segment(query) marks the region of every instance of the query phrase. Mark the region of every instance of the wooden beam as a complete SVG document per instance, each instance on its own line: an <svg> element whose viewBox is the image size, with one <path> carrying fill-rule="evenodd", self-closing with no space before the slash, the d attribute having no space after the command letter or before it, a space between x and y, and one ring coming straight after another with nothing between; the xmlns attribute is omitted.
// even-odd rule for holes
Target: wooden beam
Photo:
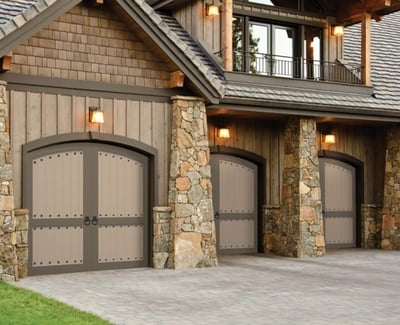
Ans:
<svg viewBox="0 0 400 325"><path fill-rule="evenodd" d="M232 29L233 7L233 0L224 0L222 3L222 38L221 42L222 58L224 68L228 71L232 71L233 67L233 54L232 35L233 31Z"/></svg>
<svg viewBox="0 0 400 325"><path fill-rule="evenodd" d="M362 82L364 85L371 86L371 14L366 12L361 16L361 54L362 76Z"/></svg>
<svg viewBox="0 0 400 325"><path fill-rule="evenodd" d="M12 52L9 52L0 59L0 71L9 71L11 69L12 57Z"/></svg>
<svg viewBox="0 0 400 325"><path fill-rule="evenodd" d="M170 74L170 88L179 88L183 87L185 75L179 70L171 73Z"/></svg>
<svg viewBox="0 0 400 325"><path fill-rule="evenodd" d="M341 0L337 8L337 16L336 18L338 22L353 22L361 19L361 17L364 12L368 12L379 17L376 13L381 10L389 8L392 4L392 0L365 0L351 1L345 0L347 1Z"/></svg>

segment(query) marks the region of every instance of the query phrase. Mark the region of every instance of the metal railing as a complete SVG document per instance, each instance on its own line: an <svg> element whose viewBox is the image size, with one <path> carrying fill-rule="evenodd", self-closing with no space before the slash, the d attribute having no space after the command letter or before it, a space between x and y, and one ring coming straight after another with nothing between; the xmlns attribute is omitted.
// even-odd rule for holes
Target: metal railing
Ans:
<svg viewBox="0 0 400 325"><path fill-rule="evenodd" d="M273 55L261 53L250 53L234 52L233 61L233 65L234 71L238 71L264 75L280 77L306 79L320 81L326 81L346 83L357 84L361 84L361 66L351 66L345 65L338 61L331 62L307 59L300 57L290 57Z"/></svg>

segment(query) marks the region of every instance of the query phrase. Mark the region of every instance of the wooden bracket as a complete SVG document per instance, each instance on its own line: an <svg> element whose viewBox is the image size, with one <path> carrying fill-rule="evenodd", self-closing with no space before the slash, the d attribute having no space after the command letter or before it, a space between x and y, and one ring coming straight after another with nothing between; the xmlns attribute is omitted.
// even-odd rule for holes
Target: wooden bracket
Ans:
<svg viewBox="0 0 400 325"><path fill-rule="evenodd" d="M179 88L183 87L185 75L179 70L171 73L170 74L170 88Z"/></svg>
<svg viewBox="0 0 400 325"><path fill-rule="evenodd" d="M4 72L5 71L9 71L11 68L12 56L12 52L9 52L0 59L0 71Z"/></svg>

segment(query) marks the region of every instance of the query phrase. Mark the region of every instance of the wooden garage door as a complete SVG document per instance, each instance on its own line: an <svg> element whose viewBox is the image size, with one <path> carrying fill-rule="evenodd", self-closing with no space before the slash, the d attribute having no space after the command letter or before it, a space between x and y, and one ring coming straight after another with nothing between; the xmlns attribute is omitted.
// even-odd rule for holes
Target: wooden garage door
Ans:
<svg viewBox="0 0 400 325"><path fill-rule="evenodd" d="M325 240L327 248L339 248L356 247L356 172L354 167L346 163L334 159L320 158L320 164L321 184L324 221Z"/></svg>
<svg viewBox="0 0 400 325"><path fill-rule="evenodd" d="M24 161L26 168L24 195L24 201L30 212L30 241L29 274L40 274L148 266L148 157L123 148L105 144L85 142L79 142L48 147L28 153Z"/></svg>
<svg viewBox="0 0 400 325"><path fill-rule="evenodd" d="M217 249L220 254L257 253L257 166L251 162L237 157L220 154L213 154L211 157L212 181L213 185L213 197L217 235Z"/></svg>

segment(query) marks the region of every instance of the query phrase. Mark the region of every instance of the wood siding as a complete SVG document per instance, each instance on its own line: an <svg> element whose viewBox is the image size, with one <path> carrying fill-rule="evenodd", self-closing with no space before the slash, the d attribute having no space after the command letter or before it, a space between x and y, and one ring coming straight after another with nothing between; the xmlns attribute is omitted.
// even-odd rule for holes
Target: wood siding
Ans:
<svg viewBox="0 0 400 325"><path fill-rule="evenodd" d="M170 104L135 100L112 99L43 93L9 90L8 93L10 112L11 138L14 180L14 194L16 207L22 207L21 193L22 175L22 145L31 141L55 135L92 131L121 136L136 140L158 149L158 164L156 177L158 184L158 200L157 205L165 205L167 201L168 172L170 128ZM105 123L101 126L88 124L88 106L98 106L105 114Z"/></svg>
<svg viewBox="0 0 400 325"><path fill-rule="evenodd" d="M196 39L212 54L220 52L221 48L221 16L211 17L207 17L205 14L206 7L204 1L199 0L195 2L189 3L172 14L177 20L187 31L194 39Z"/></svg>
<svg viewBox="0 0 400 325"><path fill-rule="evenodd" d="M284 121L275 121L248 119L234 119L228 120L226 125L230 128L230 138L225 140L217 138L217 120L210 118L208 125L210 146L226 146L246 150L261 156L266 160L265 180L266 184L266 191L265 204L278 205L281 203L282 176L283 166L284 140L284 131L285 125ZM342 124L332 126L337 138L336 144L327 146L321 143L321 133L317 134L318 149L323 149L340 152L360 160L364 163L364 184L363 203L367 203L378 204L382 203L383 197L384 157L385 157L383 145L384 132L381 127Z"/></svg>
<svg viewBox="0 0 400 325"><path fill-rule="evenodd" d="M223 146L232 147L248 151L256 154L262 157L266 160L265 180L266 190L265 204L280 204L281 198L282 179L284 143L284 123L265 120L241 119L231 120L227 123L230 130L230 138L225 140L217 138L217 121L210 118L208 126L209 128L209 138L210 146Z"/></svg>
<svg viewBox="0 0 400 325"><path fill-rule="evenodd" d="M75 80L79 80L138 86L165 88L169 87L170 72L175 71L176 67L156 47L133 22L124 20L107 5L92 7L80 4L54 21L13 50L13 59L10 72L27 75Z"/></svg>
<svg viewBox="0 0 400 325"><path fill-rule="evenodd" d="M320 149L332 150L349 155L363 162L364 164L364 203L379 204L383 203L383 185L385 162L384 135L384 131L382 127L351 125L332 125L332 129L336 136L336 143L328 146L321 144L321 139L318 135L319 145Z"/></svg>

